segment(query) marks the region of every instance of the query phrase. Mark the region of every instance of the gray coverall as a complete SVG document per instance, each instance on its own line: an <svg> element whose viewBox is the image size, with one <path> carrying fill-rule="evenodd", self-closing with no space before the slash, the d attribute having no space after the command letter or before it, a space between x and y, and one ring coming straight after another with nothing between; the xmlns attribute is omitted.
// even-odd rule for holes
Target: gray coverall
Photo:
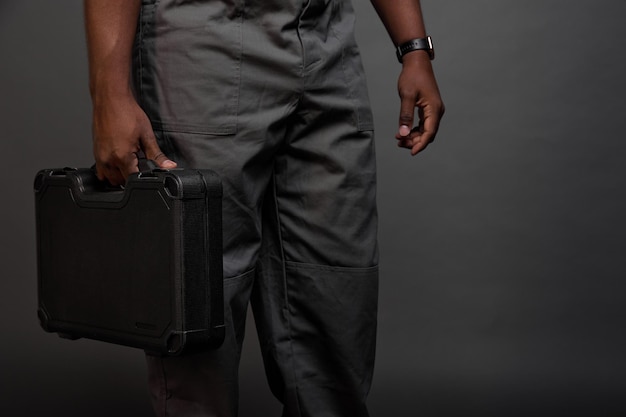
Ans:
<svg viewBox="0 0 626 417"><path fill-rule="evenodd" d="M362 67L353 32L354 16L350 0L144 0L135 44L134 75L137 98L151 120L162 150L181 167L210 168L221 174L224 188L223 214L226 339L221 349L172 359L147 356L150 389L158 416L235 416L237 412L237 376L248 302L252 305L271 392L284 404L284 417L367 417L365 401L370 387L374 362L378 277L376 177L372 119Z"/></svg>

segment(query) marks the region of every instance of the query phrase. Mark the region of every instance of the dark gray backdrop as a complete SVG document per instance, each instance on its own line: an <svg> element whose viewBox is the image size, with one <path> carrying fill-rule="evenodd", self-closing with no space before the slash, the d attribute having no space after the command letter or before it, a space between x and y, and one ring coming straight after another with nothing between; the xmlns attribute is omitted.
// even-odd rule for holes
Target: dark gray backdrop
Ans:
<svg viewBox="0 0 626 417"><path fill-rule="evenodd" d="M429 33L435 38L438 56L434 63L448 111L436 142L415 159L394 146L399 104L394 84L399 70L390 41L367 1L355 0L359 15L359 33L375 115L380 173L381 255L380 335L376 376L370 400L373 416L615 415L626 412L624 300L626 269L624 261L626 210L624 152L626 2L619 0L522 1L510 0L423 0ZM81 2L0 0L0 145L5 187L2 199L1 303L0 390L3 416L51 415L150 416L144 380L143 354L139 351L88 341L69 342L43 332L36 321L36 284L32 180L38 168L91 165L90 116ZM242 417L278 415L279 408L266 387L251 325L242 366Z"/></svg>

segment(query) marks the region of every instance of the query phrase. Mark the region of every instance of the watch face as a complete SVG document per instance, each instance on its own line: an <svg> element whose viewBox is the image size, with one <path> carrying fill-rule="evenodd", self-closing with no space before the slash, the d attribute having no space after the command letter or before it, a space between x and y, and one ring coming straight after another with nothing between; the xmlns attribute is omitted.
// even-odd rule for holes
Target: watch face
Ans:
<svg viewBox="0 0 626 417"><path fill-rule="evenodd" d="M428 52L431 60L433 60L435 58L435 54L434 47L432 42L432 38L429 36L427 36L428 46L429 44Z"/></svg>

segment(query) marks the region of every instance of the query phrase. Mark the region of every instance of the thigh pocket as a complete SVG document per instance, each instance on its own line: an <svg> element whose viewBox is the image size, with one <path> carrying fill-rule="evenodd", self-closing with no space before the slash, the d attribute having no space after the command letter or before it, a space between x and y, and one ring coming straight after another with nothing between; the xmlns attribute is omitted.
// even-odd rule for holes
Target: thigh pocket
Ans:
<svg viewBox="0 0 626 417"><path fill-rule="evenodd" d="M233 2L214 1L198 2L175 0L158 0L142 7L136 66L140 102L157 130L217 135L232 134L236 133L242 44L241 32L242 14L239 1Z"/></svg>

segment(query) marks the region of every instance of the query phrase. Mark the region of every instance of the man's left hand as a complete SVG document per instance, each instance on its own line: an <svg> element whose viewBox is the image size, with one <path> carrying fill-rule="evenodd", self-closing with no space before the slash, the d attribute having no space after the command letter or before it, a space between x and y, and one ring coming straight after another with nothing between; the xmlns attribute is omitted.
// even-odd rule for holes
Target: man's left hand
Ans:
<svg viewBox="0 0 626 417"><path fill-rule="evenodd" d="M396 135L399 147L403 147L411 150L411 155L415 155L423 150L434 140L439 127L440 121L445 111L445 107L441 98L429 57L424 51L414 51L403 56L403 67L398 82L398 90L401 100L401 104L398 133ZM414 126L414 116L417 107L418 121L417 126Z"/></svg>

